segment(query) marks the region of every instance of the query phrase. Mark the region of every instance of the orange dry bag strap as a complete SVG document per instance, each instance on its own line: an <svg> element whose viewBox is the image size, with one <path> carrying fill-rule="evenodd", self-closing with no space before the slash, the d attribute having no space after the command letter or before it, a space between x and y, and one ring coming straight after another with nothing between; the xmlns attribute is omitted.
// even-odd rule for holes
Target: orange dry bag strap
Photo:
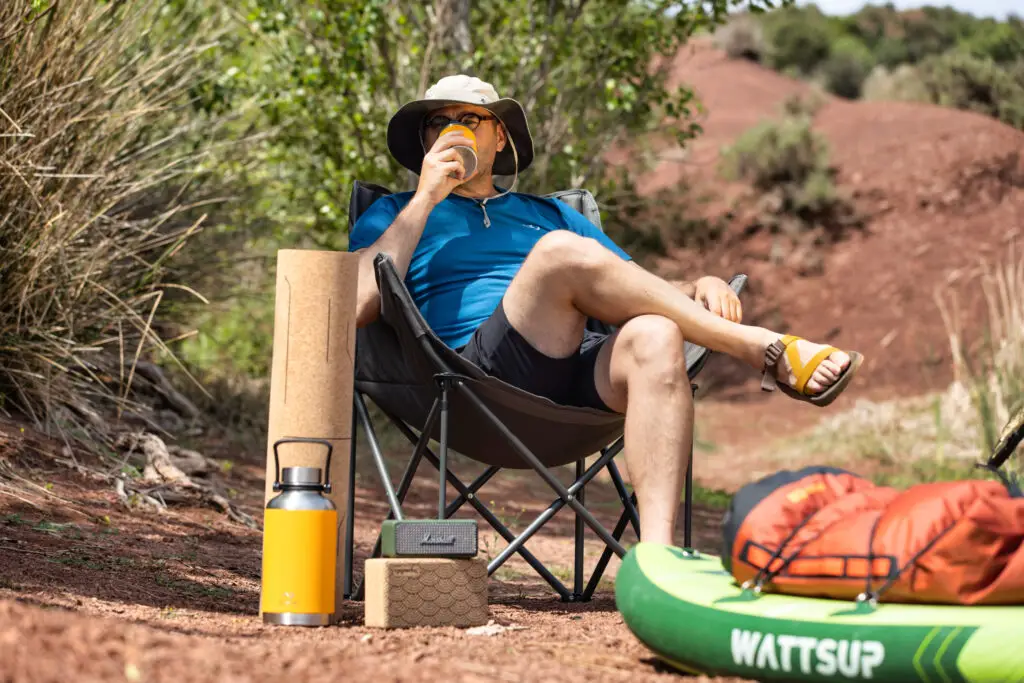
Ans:
<svg viewBox="0 0 1024 683"><path fill-rule="evenodd" d="M868 602L872 605L876 605L884 593L896 583L905 571L914 565L923 555L929 551L950 531L957 526L959 519L952 522L940 532L933 537L930 541L910 558L903 566L898 568L880 587L877 591L871 591L871 578L869 574L865 592L857 596L857 602ZM873 541L877 520L872 530L869 543L869 552Z"/></svg>
<svg viewBox="0 0 1024 683"><path fill-rule="evenodd" d="M781 558L783 552L799 531L805 527L815 516L823 508L819 508L808 515L797 524L793 528L767 560L758 570L756 575L742 584L743 590L751 590L756 594L760 593L764 583L770 581L787 568L794 558L799 554L799 550L781 562L776 569L771 568L774 563Z"/></svg>
<svg viewBox="0 0 1024 683"><path fill-rule="evenodd" d="M1024 498L1024 492L1021 491L1020 485L1016 478L999 469L998 467L988 463L976 463L976 468L984 469L993 473L999 478L1006 488L1011 498Z"/></svg>

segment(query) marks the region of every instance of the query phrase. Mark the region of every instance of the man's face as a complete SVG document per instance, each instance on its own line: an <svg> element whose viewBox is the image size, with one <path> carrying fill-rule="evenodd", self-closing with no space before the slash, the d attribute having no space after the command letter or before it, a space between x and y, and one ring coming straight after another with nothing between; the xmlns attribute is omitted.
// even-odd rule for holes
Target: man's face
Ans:
<svg viewBox="0 0 1024 683"><path fill-rule="evenodd" d="M471 105L451 105L428 113L424 120L424 146L429 151L437 140L441 131L449 123L448 119L460 122L466 116L468 125L475 135L477 146L478 168L474 176L490 175L496 155L499 151L503 150L507 142L504 128L489 110ZM480 118L478 122L467 115L474 115Z"/></svg>

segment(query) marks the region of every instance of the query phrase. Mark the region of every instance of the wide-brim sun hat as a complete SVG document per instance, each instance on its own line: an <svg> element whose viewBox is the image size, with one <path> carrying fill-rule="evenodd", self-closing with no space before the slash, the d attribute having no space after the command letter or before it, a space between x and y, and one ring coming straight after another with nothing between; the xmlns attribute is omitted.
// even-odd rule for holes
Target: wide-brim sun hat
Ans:
<svg viewBox="0 0 1024 683"><path fill-rule="evenodd" d="M477 78L464 75L456 75L443 78L427 90L423 98L406 103L393 115L388 124L387 139L388 148L393 157L406 168L417 174L421 172L425 152L421 136L424 117L432 111L455 104L468 104L483 108L494 114L505 127L511 142L495 156L493 171L494 175L515 175L529 167L533 159L533 144L525 112L519 102L510 98L500 98L492 85Z"/></svg>

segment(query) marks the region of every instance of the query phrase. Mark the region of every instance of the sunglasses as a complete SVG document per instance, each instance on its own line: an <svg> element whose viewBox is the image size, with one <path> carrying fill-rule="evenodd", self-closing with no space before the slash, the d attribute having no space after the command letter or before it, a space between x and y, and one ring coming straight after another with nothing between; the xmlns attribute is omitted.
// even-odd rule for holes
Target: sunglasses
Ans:
<svg viewBox="0 0 1024 683"><path fill-rule="evenodd" d="M473 113L465 113L455 119L442 115L437 115L423 121L425 130L439 131L449 124L453 123L460 124L468 128L474 132L483 120L496 120L496 116L483 116Z"/></svg>

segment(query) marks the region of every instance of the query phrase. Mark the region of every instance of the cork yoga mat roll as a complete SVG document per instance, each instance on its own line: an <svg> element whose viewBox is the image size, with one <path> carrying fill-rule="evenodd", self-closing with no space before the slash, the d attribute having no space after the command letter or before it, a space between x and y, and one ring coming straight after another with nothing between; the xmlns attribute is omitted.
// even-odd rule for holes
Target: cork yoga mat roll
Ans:
<svg viewBox="0 0 1024 683"><path fill-rule="evenodd" d="M336 567L335 612L339 612L343 599L343 549L345 545L346 496L352 431L353 379L356 329L355 319L358 255L344 252L305 250L281 250L278 254L275 303L275 315L267 448L265 502L275 496L272 489L275 473L273 446L279 440L291 437L325 440L333 446L329 477L334 489L329 497L338 509L338 547ZM281 443L278 449L281 467L298 466L325 467L327 450L323 444L301 443Z"/></svg>

